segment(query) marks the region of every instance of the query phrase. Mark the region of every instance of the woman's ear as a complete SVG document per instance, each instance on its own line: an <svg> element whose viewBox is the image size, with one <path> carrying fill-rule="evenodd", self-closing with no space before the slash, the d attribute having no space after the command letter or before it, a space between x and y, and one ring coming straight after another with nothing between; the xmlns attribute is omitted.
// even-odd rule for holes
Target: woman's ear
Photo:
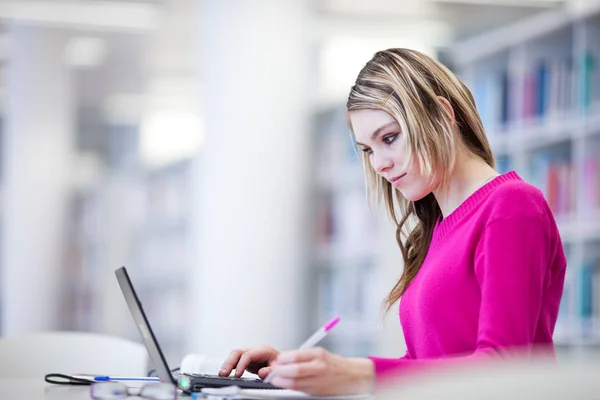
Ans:
<svg viewBox="0 0 600 400"><path fill-rule="evenodd" d="M454 128L456 122L455 118L455 114L452 106L448 100L445 97L441 96L437 96L438 101L444 106L451 117L451 124Z"/></svg>

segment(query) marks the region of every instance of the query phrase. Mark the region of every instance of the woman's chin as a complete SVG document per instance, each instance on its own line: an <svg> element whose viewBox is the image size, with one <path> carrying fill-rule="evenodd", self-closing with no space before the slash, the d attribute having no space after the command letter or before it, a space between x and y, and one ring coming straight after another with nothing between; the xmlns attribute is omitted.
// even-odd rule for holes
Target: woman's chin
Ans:
<svg viewBox="0 0 600 400"><path fill-rule="evenodd" d="M405 188L403 189L398 189L401 193L403 197L409 201L414 202L418 201L422 199L427 196L430 192L422 190L410 190L409 188Z"/></svg>

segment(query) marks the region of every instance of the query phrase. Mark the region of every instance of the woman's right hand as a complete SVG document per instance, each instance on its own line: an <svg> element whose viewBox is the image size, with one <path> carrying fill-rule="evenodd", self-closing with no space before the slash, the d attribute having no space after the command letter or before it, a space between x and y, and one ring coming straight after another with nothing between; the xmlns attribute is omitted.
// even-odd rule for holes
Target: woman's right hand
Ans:
<svg viewBox="0 0 600 400"><path fill-rule="evenodd" d="M251 373L256 374L262 379L265 379L271 370L270 364L276 359L280 352L277 350L267 346L260 346L255 348L245 349L237 349L231 352L223 364L218 373L221 376L229 376L234 368L235 370L235 377L241 377L245 370Z"/></svg>

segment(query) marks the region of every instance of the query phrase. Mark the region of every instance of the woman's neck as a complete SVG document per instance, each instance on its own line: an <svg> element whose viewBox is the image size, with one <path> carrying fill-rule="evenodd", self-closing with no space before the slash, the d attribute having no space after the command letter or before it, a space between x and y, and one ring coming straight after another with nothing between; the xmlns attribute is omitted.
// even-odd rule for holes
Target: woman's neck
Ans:
<svg viewBox="0 0 600 400"><path fill-rule="evenodd" d="M444 219L455 210L471 195L490 180L499 175L497 172L480 158L469 153L462 152L457 159L456 166L447 186L447 190L439 190L433 192L440 207Z"/></svg>

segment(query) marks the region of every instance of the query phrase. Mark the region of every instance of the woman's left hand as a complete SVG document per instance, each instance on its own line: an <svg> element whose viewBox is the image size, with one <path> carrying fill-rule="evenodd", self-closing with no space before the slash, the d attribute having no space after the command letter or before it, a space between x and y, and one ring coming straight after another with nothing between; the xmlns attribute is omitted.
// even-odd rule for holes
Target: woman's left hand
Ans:
<svg viewBox="0 0 600 400"><path fill-rule="evenodd" d="M309 349L281 352L272 364L273 377L270 383L279 387L301 391L314 396L340 395L369 393L372 387L374 378L374 369L372 361L368 359L352 358L345 358L331 353L319 347Z"/></svg>

